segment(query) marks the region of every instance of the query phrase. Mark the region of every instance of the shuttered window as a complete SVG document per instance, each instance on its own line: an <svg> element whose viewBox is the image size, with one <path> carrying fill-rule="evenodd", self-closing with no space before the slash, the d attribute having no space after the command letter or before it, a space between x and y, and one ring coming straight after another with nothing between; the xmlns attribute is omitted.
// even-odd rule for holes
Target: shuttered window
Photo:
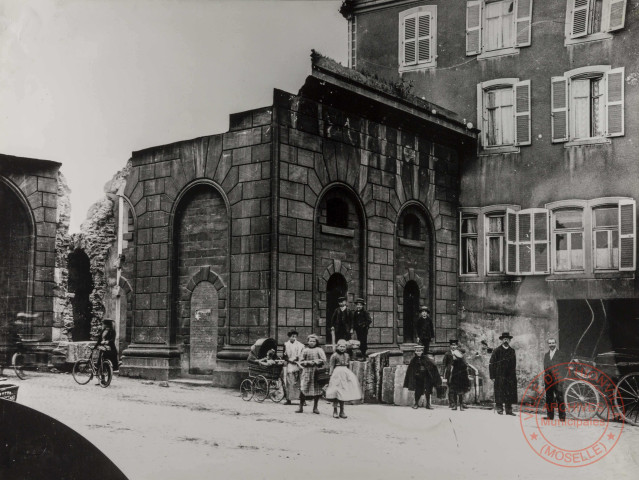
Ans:
<svg viewBox="0 0 639 480"><path fill-rule="evenodd" d="M475 55L531 45L531 29L533 0L472 0L466 2L466 55Z"/></svg>
<svg viewBox="0 0 639 480"><path fill-rule="evenodd" d="M507 242L507 273L513 275L544 275L550 273L549 257L548 210L544 209L534 208L515 212L509 209L506 216Z"/></svg>
<svg viewBox="0 0 639 480"><path fill-rule="evenodd" d="M435 66L436 54L436 15L437 7L433 5L414 8L400 13L400 37L399 60L400 72L402 71Z"/></svg>
<svg viewBox="0 0 639 480"><path fill-rule="evenodd" d="M568 0L568 6L566 24L567 38L572 39L588 39L588 37L597 35L622 29L625 25L625 16L627 5L627 0Z"/></svg>
<svg viewBox="0 0 639 480"><path fill-rule="evenodd" d="M481 140L484 148L531 145L531 85L529 80L519 82L519 79L498 79L478 84L478 117L481 121L482 136Z"/></svg>
<svg viewBox="0 0 639 480"><path fill-rule="evenodd" d="M624 68L611 69L607 66L596 66L592 67L584 67L568 72L562 77L555 77L551 78L552 142L575 141L620 136L624 136Z"/></svg>

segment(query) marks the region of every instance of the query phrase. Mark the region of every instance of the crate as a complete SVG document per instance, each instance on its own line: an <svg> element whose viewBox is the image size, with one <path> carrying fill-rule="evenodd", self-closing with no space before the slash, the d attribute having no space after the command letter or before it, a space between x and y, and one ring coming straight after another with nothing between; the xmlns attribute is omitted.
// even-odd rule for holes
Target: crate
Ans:
<svg viewBox="0 0 639 480"><path fill-rule="evenodd" d="M0 399L4 400L13 401L17 401L17 397L19 386L15 385L0 385Z"/></svg>

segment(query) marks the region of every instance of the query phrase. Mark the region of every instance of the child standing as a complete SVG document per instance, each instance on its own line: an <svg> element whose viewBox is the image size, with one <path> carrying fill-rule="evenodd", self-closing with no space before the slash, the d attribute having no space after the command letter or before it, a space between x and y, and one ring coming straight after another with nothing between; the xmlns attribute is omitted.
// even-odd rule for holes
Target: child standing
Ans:
<svg viewBox="0 0 639 480"><path fill-rule="evenodd" d="M327 400L333 400L334 411L333 418L347 418L344 412L344 402L358 400L362 398L362 394L358 379L355 375L349 368L349 363L350 359L348 353L346 353L347 343L343 338L337 342L336 351L331 357L329 362L330 368L330 380L326 392L326 396ZM338 415L338 403L340 409Z"/></svg>
<svg viewBox="0 0 639 480"><path fill-rule="evenodd" d="M432 388L442 385L442 380L436 365L428 357L425 353L425 347L422 345L417 345L415 351L415 355L411 360L406 372L404 383L404 387L410 390L414 390L414 404L412 408L417 409L419 400L425 394L425 409L432 409L430 401Z"/></svg>

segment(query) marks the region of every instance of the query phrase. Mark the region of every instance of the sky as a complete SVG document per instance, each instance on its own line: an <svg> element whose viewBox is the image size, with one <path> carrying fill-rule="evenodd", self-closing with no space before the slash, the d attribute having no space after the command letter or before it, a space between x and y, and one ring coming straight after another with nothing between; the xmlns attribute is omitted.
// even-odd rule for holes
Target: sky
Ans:
<svg viewBox="0 0 639 480"><path fill-rule="evenodd" d="M63 173L71 189L71 231L77 231L90 206L103 196L103 186L119 170L124 167L132 152L149 147L227 131L229 114L272 104L273 87L296 93L310 72L310 53L313 48L345 65L347 48L347 21L337 12L342 1L318 0L1 0L0 5L0 153L62 162Z"/></svg>

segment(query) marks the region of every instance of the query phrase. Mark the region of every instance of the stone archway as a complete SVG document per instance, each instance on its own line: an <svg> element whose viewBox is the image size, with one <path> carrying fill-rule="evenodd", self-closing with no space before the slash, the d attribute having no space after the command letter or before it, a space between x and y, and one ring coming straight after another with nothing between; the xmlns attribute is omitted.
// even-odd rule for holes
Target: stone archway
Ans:
<svg viewBox="0 0 639 480"><path fill-rule="evenodd" d="M321 319L323 319L318 327L325 332L326 341L330 343L331 337L330 332L328 328L328 324L333 312L337 306L337 299L341 296L347 296L352 284L352 270L350 266L339 260L334 259L324 270L322 274L318 279L319 309Z"/></svg>
<svg viewBox="0 0 639 480"><path fill-rule="evenodd" d="M427 293L425 288L426 286L422 277L416 274L413 269L409 269L405 274L397 277L397 289L400 343L412 342L415 340L412 322L418 311L419 306L428 304L424 297Z"/></svg>
<svg viewBox="0 0 639 480"><path fill-rule="evenodd" d="M94 288L94 284L90 266L90 260L86 253L81 249L77 248L68 255L68 290L72 297L70 302L72 307L73 321L72 338L74 342L91 340L91 331L93 316L93 307L90 296Z"/></svg>

